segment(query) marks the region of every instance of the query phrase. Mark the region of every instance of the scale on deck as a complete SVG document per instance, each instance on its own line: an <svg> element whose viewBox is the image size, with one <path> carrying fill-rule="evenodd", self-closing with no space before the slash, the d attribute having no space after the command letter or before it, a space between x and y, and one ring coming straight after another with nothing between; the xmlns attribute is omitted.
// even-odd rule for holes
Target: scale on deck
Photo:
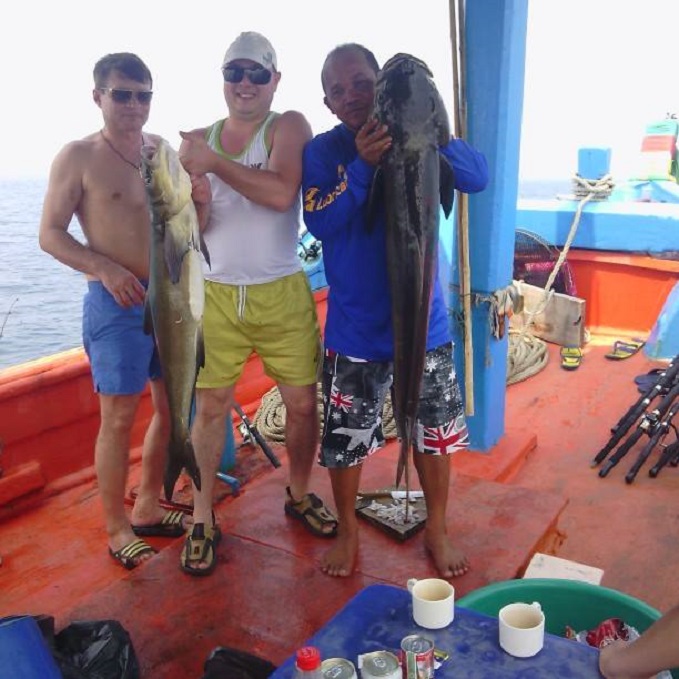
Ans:
<svg viewBox="0 0 679 679"><path fill-rule="evenodd" d="M405 541L423 529L426 523L427 515L425 500L421 497L410 499L409 516L409 522L405 523L396 519L401 518L405 512L394 508L403 508L406 500L394 500L390 494L393 488L364 495L359 495L355 506L357 515L392 537L401 542Z"/></svg>

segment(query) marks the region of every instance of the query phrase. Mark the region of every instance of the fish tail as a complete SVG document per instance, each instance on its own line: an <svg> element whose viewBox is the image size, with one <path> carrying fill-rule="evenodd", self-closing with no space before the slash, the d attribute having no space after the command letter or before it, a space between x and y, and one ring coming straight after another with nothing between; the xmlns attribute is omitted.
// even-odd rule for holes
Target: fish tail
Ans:
<svg viewBox="0 0 679 679"><path fill-rule="evenodd" d="M400 446L400 451L397 464L396 479L396 487L398 488L405 472L407 478L407 471L410 442L409 437L405 436L401 439Z"/></svg>
<svg viewBox="0 0 679 679"><path fill-rule="evenodd" d="M168 455L164 477L164 492L167 500L171 502L174 491L175 485L183 469L186 469L197 489L201 490L201 482L200 471L195 456L194 450L190 439L188 438L183 441L177 439L173 437L170 441Z"/></svg>
<svg viewBox="0 0 679 679"><path fill-rule="evenodd" d="M174 446L172 441L169 446L168 457L165 470L163 486L166 500L171 501L173 496L176 482L182 470L183 466L180 455L177 454L175 444Z"/></svg>
<svg viewBox="0 0 679 679"><path fill-rule="evenodd" d="M184 442L184 466L189 474L197 490L201 491L201 476L199 467L195 455L194 449L190 438L187 438Z"/></svg>

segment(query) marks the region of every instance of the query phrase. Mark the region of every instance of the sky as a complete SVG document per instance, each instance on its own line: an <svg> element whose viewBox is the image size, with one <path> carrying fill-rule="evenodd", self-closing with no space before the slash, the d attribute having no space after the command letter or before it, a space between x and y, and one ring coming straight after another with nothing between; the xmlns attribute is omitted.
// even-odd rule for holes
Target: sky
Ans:
<svg viewBox="0 0 679 679"><path fill-rule="evenodd" d="M399 51L409 52L428 62L440 91L452 114L452 73L447 0L419 0L409 12L406 3L392 0L348 0L333 4L316 0L261 0L251 3L164 0L117 0L108 4L79 0L22 0L3 19L0 44L0 73L2 85L0 140L0 178L46 177L53 157L65 143L101 128L100 112L92 100L92 68L97 59L109 52L133 51L143 58L154 75L154 99L147 129L179 145L178 130L205 126L225 115L220 67L227 45L243 29L263 32L275 46L282 78L273 106L277 110L295 109L304 112L316 134L338 122L323 106L319 72L327 52L341 42L360 42L373 49L380 63ZM675 0L644 0L644 4L614 0L530 0L519 177L526 179L570 177L577 169L577 150L585 145L611 147L613 175L628 176L637 161L645 124L663 119L668 111L679 111L679 79L677 75L677 39L679 32L679 2Z"/></svg>

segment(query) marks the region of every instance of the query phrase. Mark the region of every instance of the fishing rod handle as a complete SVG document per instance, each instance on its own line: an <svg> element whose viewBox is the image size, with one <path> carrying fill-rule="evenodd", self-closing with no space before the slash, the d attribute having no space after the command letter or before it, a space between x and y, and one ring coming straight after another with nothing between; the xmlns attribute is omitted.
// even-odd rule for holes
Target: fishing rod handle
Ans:
<svg viewBox="0 0 679 679"><path fill-rule="evenodd" d="M602 478L608 475L611 469L616 466L619 462L636 443L643 434L643 430L639 427L632 433L629 437L608 460L604 466L599 470L598 475Z"/></svg>
<svg viewBox="0 0 679 679"><path fill-rule="evenodd" d="M281 462L270 447L267 442L255 426L250 426L250 432L264 453L275 468L281 467Z"/></svg>
<svg viewBox="0 0 679 679"><path fill-rule="evenodd" d="M661 423L656 431L646 444L625 477L625 481L629 484L633 482L640 469L650 456L651 453L658 443L666 436L669 431L669 424Z"/></svg>
<svg viewBox="0 0 679 679"><path fill-rule="evenodd" d="M260 447L275 469L281 467L281 462L270 447L264 438L257 429L251 422L240 406L240 405L234 402L233 406L245 426L250 434Z"/></svg>

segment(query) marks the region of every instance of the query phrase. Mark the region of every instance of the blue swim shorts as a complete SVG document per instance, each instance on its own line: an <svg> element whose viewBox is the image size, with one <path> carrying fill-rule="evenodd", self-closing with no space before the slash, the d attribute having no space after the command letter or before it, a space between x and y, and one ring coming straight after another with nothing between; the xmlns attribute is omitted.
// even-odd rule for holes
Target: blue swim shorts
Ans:
<svg viewBox="0 0 679 679"><path fill-rule="evenodd" d="M95 392L107 395L129 395L141 393L149 379L157 379L161 377L159 357L152 336L145 334L143 327L144 308L142 304L129 308L121 307L100 281L88 281L88 290L83 301L83 344L90 362Z"/></svg>

